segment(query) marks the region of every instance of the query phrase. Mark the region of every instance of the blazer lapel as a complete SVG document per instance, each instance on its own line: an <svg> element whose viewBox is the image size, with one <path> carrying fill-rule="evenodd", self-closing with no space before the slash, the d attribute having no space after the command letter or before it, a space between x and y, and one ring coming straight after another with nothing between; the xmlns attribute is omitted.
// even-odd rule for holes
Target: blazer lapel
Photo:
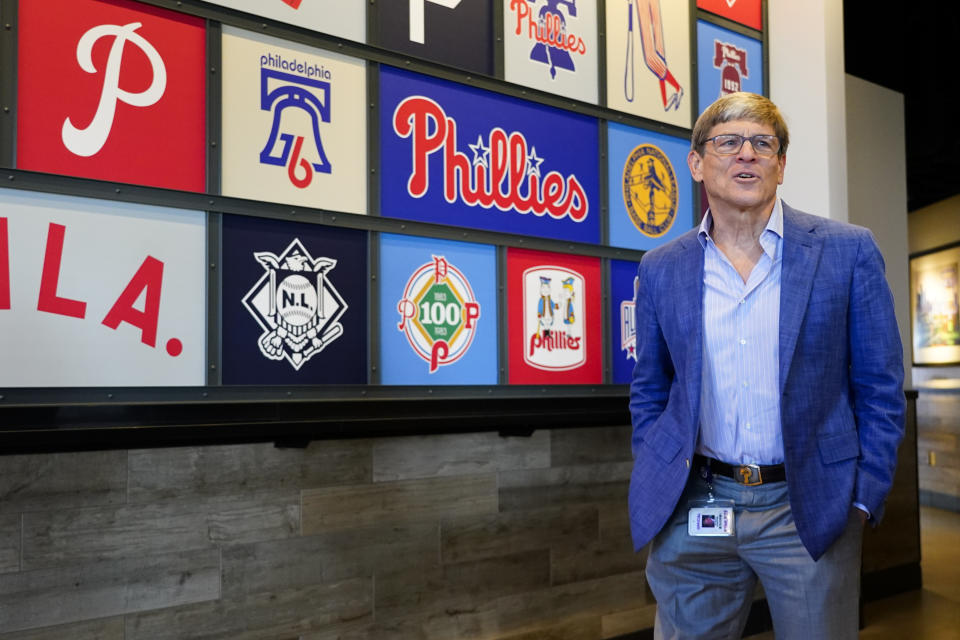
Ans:
<svg viewBox="0 0 960 640"><path fill-rule="evenodd" d="M822 238L816 234L814 226L808 224L804 225L794 211L784 204L784 231L781 281L779 331L779 377L780 391L782 395L795 350L800 328L806 313L807 306L822 248Z"/></svg>
<svg viewBox="0 0 960 640"><path fill-rule="evenodd" d="M680 251L677 256L673 290L676 297L676 318L681 335L688 336L684 371L677 373L685 375L688 399L690 404L692 424L698 424L701 386L703 343L703 289L704 251L695 233L684 237L680 243Z"/></svg>

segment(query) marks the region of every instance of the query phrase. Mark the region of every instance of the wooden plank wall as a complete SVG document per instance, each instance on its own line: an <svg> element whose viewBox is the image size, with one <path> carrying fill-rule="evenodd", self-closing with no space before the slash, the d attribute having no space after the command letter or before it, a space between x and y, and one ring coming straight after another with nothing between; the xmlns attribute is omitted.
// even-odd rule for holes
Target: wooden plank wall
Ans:
<svg viewBox="0 0 960 640"><path fill-rule="evenodd" d="M232 640L466 638L595 640L652 627L654 606L643 576L643 557L631 551L625 505L630 468L629 427L538 431L530 438L502 438L494 433L312 443L307 449L278 449L268 444L0 457L0 640L53 639L152 640L200 638Z"/></svg>
<svg viewBox="0 0 960 640"><path fill-rule="evenodd" d="M630 471L629 427L536 431L531 437L501 437L493 433L316 442L305 449L279 449L267 444L12 456L0 456L0 640L185 640L195 638L231 640L389 640L393 639L592 640L615 638L651 628L656 609L643 577L644 554L632 553L625 502ZM864 545L864 593L887 594L920 586L909 582L919 575L916 413L911 403L901 462L883 526L866 531Z"/></svg>
<svg viewBox="0 0 960 640"><path fill-rule="evenodd" d="M950 390L921 389L917 402L918 424L918 458L921 499L923 503L960 512L960 389Z"/></svg>

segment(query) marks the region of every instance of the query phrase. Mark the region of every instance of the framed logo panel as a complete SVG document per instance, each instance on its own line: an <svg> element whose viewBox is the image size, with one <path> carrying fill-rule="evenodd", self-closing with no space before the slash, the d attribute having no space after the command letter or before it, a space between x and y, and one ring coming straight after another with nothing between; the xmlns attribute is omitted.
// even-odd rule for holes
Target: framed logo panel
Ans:
<svg viewBox="0 0 960 640"><path fill-rule="evenodd" d="M368 319L367 314L367 233L362 231L239 216L224 215L222 231L222 378L224 384L365 384L367 380Z"/></svg>
<svg viewBox="0 0 960 640"><path fill-rule="evenodd" d="M370 9L377 12L378 44L384 48L468 70L493 75L493 24L492 3L488 0L391 0L375 3Z"/></svg>
<svg viewBox="0 0 960 640"><path fill-rule="evenodd" d="M209 3L219 5L328 34L364 43L366 34L365 0L205 0Z"/></svg>
<svg viewBox="0 0 960 640"><path fill-rule="evenodd" d="M507 81L576 99L594 103L598 101L597 15L595 2L586 2L574 0L504 0L504 49L505 77Z"/></svg>
<svg viewBox="0 0 960 640"><path fill-rule="evenodd" d="M698 112L701 112L720 96L739 91L746 91L759 94L763 94L763 68L762 45L759 40L747 37L700 19L697 24L698 56L698 95L699 105Z"/></svg>
<svg viewBox="0 0 960 640"><path fill-rule="evenodd" d="M23 169L191 191L205 191L206 141L205 137L206 97L205 25L202 19L127 0L50 0L19 3L17 167Z"/></svg>
<svg viewBox="0 0 960 640"><path fill-rule="evenodd" d="M678 236L693 226L693 181L686 162L689 146L688 141L668 135L609 122L608 129L609 195L610 211L608 225L610 245L641 250L651 249Z"/></svg>
<svg viewBox="0 0 960 640"><path fill-rule="evenodd" d="M618 260L610 260L611 280L611 306L610 310L612 343L613 384L626 384L631 381L633 369L637 361L636 352L635 302L636 296L636 280L638 263Z"/></svg>
<svg viewBox="0 0 960 640"><path fill-rule="evenodd" d="M366 64L361 61L225 26L223 30L223 102L231 107L223 111L222 162L222 193L226 195L358 213L367 213Z"/></svg>
<svg viewBox="0 0 960 640"><path fill-rule="evenodd" d="M607 106L632 114L686 128L691 127L690 83L692 78L690 51L689 3L660 0L627 0L606 3L607 95Z"/></svg>
<svg viewBox="0 0 960 640"><path fill-rule="evenodd" d="M381 380L383 384L497 384L498 369L496 249L492 246L389 234L382 234L380 244L380 310Z"/></svg>
<svg viewBox="0 0 960 640"><path fill-rule="evenodd" d="M697 0L697 7L757 30L762 30L762 0Z"/></svg>
<svg viewBox="0 0 960 640"><path fill-rule="evenodd" d="M507 249L509 384L596 384L602 382L602 339L600 258L568 255L512 248Z"/></svg>
<svg viewBox="0 0 960 640"><path fill-rule="evenodd" d="M205 384L206 334L206 236L205 213L31 192L0 190L0 351L4 356L0 372L0 387L197 386Z"/></svg>
<svg viewBox="0 0 960 640"><path fill-rule="evenodd" d="M386 67L381 68L381 211L384 216L581 242L599 242L597 120L587 117Z"/></svg>

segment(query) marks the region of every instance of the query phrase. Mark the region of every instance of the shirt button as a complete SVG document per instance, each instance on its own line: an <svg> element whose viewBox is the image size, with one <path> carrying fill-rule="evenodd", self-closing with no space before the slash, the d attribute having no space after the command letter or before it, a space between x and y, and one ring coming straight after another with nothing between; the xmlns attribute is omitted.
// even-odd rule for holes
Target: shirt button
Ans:
<svg viewBox="0 0 960 640"><path fill-rule="evenodd" d="M752 423L748 422L745 425L746 429L749 430L751 429L751 424Z"/></svg>
<svg viewBox="0 0 960 640"><path fill-rule="evenodd" d="M746 340L741 338L739 342L740 342L741 345L745 345L746 344Z"/></svg>
<svg viewBox="0 0 960 640"><path fill-rule="evenodd" d="M747 381L743 381L742 384L743 387L745 388L749 386L749 383Z"/></svg>
<svg viewBox="0 0 960 640"><path fill-rule="evenodd" d="M737 303L741 305L745 303L745 299L740 299Z"/></svg>

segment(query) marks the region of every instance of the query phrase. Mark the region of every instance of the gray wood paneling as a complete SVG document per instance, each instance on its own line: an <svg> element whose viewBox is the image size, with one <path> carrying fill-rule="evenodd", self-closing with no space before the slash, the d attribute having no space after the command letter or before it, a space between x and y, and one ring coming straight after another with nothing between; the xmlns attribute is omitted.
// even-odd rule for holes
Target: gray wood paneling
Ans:
<svg viewBox="0 0 960 640"><path fill-rule="evenodd" d="M129 616L126 627L126 640L272 640L296 639L303 634L321 630L337 632L341 626L348 628L372 619L372 579L358 578L331 584L317 584L295 588L254 593L235 599L223 599L213 602Z"/></svg>
<svg viewBox="0 0 960 640"><path fill-rule="evenodd" d="M626 505L628 483L632 467L632 461L553 468L502 472L498 475L500 488L500 509L504 511L534 509L544 507L592 503L615 502Z"/></svg>
<svg viewBox="0 0 960 640"><path fill-rule="evenodd" d="M310 585L318 582L331 583L355 577L370 577L376 572L398 573L418 567L437 564L438 558L438 528L434 523L408 526L378 527L337 531L288 540L236 546L223 552L223 597L234 597L245 592L266 591Z"/></svg>
<svg viewBox="0 0 960 640"><path fill-rule="evenodd" d="M283 539L299 533L299 493L293 489L287 490L133 505L121 507L26 513L24 519L23 568L34 569L65 564L85 563L206 548L218 543L240 543L253 540Z"/></svg>
<svg viewBox="0 0 960 640"><path fill-rule="evenodd" d="M37 510L120 504L126 500L127 457L124 451L83 453L4 456L0 465L0 512L7 513Z"/></svg>
<svg viewBox="0 0 960 640"><path fill-rule="evenodd" d="M650 603L643 572L636 572L558 586L528 592L509 598L499 598L496 603L500 628L504 630L523 628L548 621L588 615L601 616Z"/></svg>
<svg viewBox="0 0 960 640"><path fill-rule="evenodd" d="M216 549L100 562L92 564L0 575L0 632L15 631L82 621L215 599L219 594L220 555Z"/></svg>
<svg viewBox="0 0 960 640"><path fill-rule="evenodd" d="M19 514L12 513L10 514L0 514L0 574L8 572L18 571L20 567L21 549L21 518Z"/></svg>
<svg viewBox="0 0 960 640"><path fill-rule="evenodd" d="M631 427L615 426L603 428L563 429L551 431L551 465L555 467L610 462L632 461L631 444Z"/></svg>
<svg viewBox="0 0 960 640"><path fill-rule="evenodd" d="M484 433L385 439L377 440L373 448L373 477L375 482L402 480L416 478L487 473L511 469L546 468L550 462L550 432L538 431L529 437L502 437L495 433Z"/></svg>
<svg viewBox="0 0 960 640"><path fill-rule="evenodd" d="M124 640L124 621L122 617L109 618L67 625L48 627L26 631L7 634L0 634L0 640Z"/></svg>
<svg viewBox="0 0 960 640"><path fill-rule="evenodd" d="M471 562L418 567L412 570L377 575L375 592L377 619L378 623L394 618L402 619L414 615L421 617L439 616L452 617L462 613L474 613L481 609L486 602L548 587L550 578L549 551L543 550L508 555Z"/></svg>
<svg viewBox="0 0 960 640"><path fill-rule="evenodd" d="M304 535L345 528L397 524L470 514L492 513L497 510L496 476L490 474L433 478L307 490L302 494L302 531Z"/></svg>
<svg viewBox="0 0 960 640"><path fill-rule="evenodd" d="M304 449L279 449L270 444L240 445L130 451L130 502L142 502L178 498L188 494L211 495L261 489L318 487L369 482L371 477L372 445L369 440L316 442Z"/></svg>
<svg viewBox="0 0 960 640"><path fill-rule="evenodd" d="M597 542L599 537L598 513L595 506L572 507L529 510L483 516L464 517L446 520L441 523L441 556L444 562L460 562L499 556L514 552L548 549L556 556L573 554Z"/></svg>

